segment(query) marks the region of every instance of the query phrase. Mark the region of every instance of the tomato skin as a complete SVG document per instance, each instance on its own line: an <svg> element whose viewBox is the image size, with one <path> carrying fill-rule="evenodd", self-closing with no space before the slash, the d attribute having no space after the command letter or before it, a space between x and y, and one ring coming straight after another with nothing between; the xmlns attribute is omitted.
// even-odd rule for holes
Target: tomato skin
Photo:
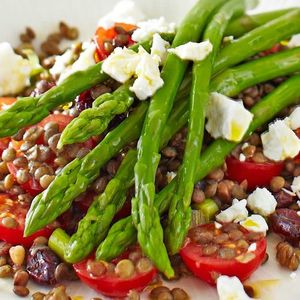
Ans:
<svg viewBox="0 0 300 300"><path fill-rule="evenodd" d="M114 275L104 275L99 277L95 277L89 274L86 267L88 259L83 261L75 264L73 266L76 273L82 282L83 282L93 289L107 297L126 297L130 290L142 291L146 286L150 284L155 277L157 273L156 269L154 267L148 272L136 275L133 278L125 279L120 278ZM130 252L128 252L121 256L117 261L124 258L127 258Z"/></svg>
<svg viewBox="0 0 300 300"><path fill-rule="evenodd" d="M267 243L265 238L264 238L256 242L257 248L254 252L255 258L249 261L250 262L243 263L235 259L226 260L216 257L206 257L201 255L202 251L202 246L192 242L188 239L184 247L180 251L181 257L186 265L192 272L195 276L212 285L216 284L214 275L218 274L230 276L237 276L242 282L249 278L254 271L260 266L263 261L265 256Z"/></svg>
<svg viewBox="0 0 300 300"><path fill-rule="evenodd" d="M41 121L38 125L42 127L44 127L47 123L52 122L54 122L58 124L59 128L59 132L62 132L65 128L73 119L73 117L69 115L57 114L51 114Z"/></svg>
<svg viewBox="0 0 300 300"><path fill-rule="evenodd" d="M14 216L19 223L18 227L14 228L8 228L4 226L0 223L0 240L1 240L13 245L22 245L26 247L30 247L36 237L43 236L47 238L51 235L53 230L47 227L38 231L34 234L28 237L23 237L25 220L26 214L28 210L28 207L22 207L22 205L16 201L11 200L9 194L0 194L0 210L1 208L0 215L6 212L2 210L2 205L10 207L9 214Z"/></svg>
<svg viewBox="0 0 300 300"><path fill-rule="evenodd" d="M227 169L226 176L228 179L236 181L240 183L244 180L247 180L248 184L248 190L252 190L259 186L268 186L272 178L279 175L280 175L285 163L281 162L275 163L271 162L263 163L258 163L247 161L243 162L231 156L226 159Z"/></svg>

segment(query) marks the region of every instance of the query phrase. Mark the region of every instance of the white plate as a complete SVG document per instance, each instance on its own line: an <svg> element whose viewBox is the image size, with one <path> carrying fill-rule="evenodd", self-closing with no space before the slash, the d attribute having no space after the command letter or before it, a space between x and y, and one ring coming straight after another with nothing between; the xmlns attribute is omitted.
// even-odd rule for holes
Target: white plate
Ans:
<svg viewBox="0 0 300 300"><path fill-rule="evenodd" d="M0 18L1 22L0 31L0 41L7 41L17 46L19 33L28 25L32 27L36 31L39 41L49 33L55 31L60 20L65 20L68 24L77 26L80 30L82 39L88 39L94 32L96 27L97 21L101 15L107 13L118 0L111 0L109 1L99 0L8 0L0 0ZM276 238L272 236L268 245L269 261L256 272L252 276L250 282L260 285L261 299L280 300L293 300L300 299L300 291L299 287L300 279L300 271L294 274L279 267L274 258L274 247L276 243ZM182 17L196 0L135 0L146 13L150 17L164 16L170 21L179 21ZM188 291L192 299L211 300L217 300L218 298L215 289L195 278L187 278L170 284L170 287L182 287ZM290 6L300 6L300 0L263 0L255 12L274 9L283 8ZM82 296L76 299L88 299L98 296L94 291L79 283L69 285L68 290L72 296ZM12 292L12 281L0 279L0 300L12 299L19 300ZM40 286L31 285L29 290L43 290Z"/></svg>

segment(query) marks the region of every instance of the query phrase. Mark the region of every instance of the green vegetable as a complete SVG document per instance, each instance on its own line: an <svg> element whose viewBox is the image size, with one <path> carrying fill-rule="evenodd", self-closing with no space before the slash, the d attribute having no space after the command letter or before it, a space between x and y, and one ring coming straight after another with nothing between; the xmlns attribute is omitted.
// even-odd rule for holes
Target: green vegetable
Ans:
<svg viewBox="0 0 300 300"><path fill-rule="evenodd" d="M169 278L174 277L174 272L171 266L163 239L163 233L158 212L153 203L155 195L155 176L160 157L158 153L160 142L160 138L173 104L176 94L185 74L188 64L173 54L169 54L167 58L161 74L164 84L156 93L152 98L150 104L144 123L143 129L138 144L138 159L135 168L135 187L136 191L135 196L132 201L132 213L134 222L138 231L138 241L145 255L149 257L158 269L162 272ZM179 27L171 47L176 47L191 41L198 41L209 17L216 8L226 1L222 0L199 0L186 16Z"/></svg>
<svg viewBox="0 0 300 300"><path fill-rule="evenodd" d="M112 220L116 213L123 206L126 199L126 195L128 188L132 186L134 181L133 170L137 157L137 151L132 149L131 148L125 157L115 176L108 184L104 192L94 200L86 215L79 223L77 232L72 236L69 244L65 251L65 260L73 263L81 260L87 256L103 239L108 230ZM183 99L178 102L171 117L168 122L163 135L161 148L166 145L173 135L185 125L187 116L186 105L185 106L186 99Z"/></svg>
<svg viewBox="0 0 300 300"><path fill-rule="evenodd" d="M230 23L226 29L225 34L225 36L230 36L239 37L255 28L265 24L266 23L283 15L294 10L296 8L291 8L287 9L272 11L254 15L245 15L230 22Z"/></svg>
<svg viewBox="0 0 300 300"><path fill-rule="evenodd" d="M213 47L213 51L202 61L193 63L193 80L190 99L189 109L190 113L188 125L188 133L183 162L179 170L177 181L177 191L173 197L169 211L167 226L165 230L165 241L170 254L175 255L180 249L190 226L192 214L190 204L194 186L194 180L196 168L196 164L202 145L204 132L206 109L209 98L209 87L213 64L217 53L220 47L226 27L232 17L243 14L245 9L245 1L237 0L231 0L222 6L219 11L215 14L205 30L203 39L210 42Z"/></svg>
<svg viewBox="0 0 300 300"><path fill-rule="evenodd" d="M288 106L296 103L300 103L300 74L289 79L274 90L262 100L253 107L250 111L254 114L254 118L245 136L245 138L251 134L256 129L274 118L281 111ZM109 261L121 254L125 249L136 241L136 231L133 222L132 216L117 221L110 229L106 238L99 246L96 253L97 259ZM236 147L238 143L231 142L219 139L213 142L203 153L197 163L195 182L201 180L213 170L222 165L227 155ZM176 186L177 182L175 177L157 196L154 203L160 215L167 211L176 191Z"/></svg>
<svg viewBox="0 0 300 300"><path fill-rule="evenodd" d="M57 228L51 235L48 241L48 246L63 260L65 260L64 253L65 252L64 249L66 249L68 244L69 244L70 238L66 232L60 228Z"/></svg>
<svg viewBox="0 0 300 300"><path fill-rule="evenodd" d="M193 209L199 210L205 221L206 222L213 220L214 217L219 210L219 208L215 201L213 199L207 198L202 202L198 204L194 204L193 207Z"/></svg>
<svg viewBox="0 0 300 300"><path fill-rule="evenodd" d="M79 142L83 142L94 136L101 134L107 127L110 122L116 115L121 114L127 111L134 101L134 94L129 89L132 82L130 81L119 87L113 94L106 93L97 98L93 103L92 108L84 110L79 116L71 121L63 131L58 144L58 148L62 148L65 144L71 144Z"/></svg>
<svg viewBox="0 0 300 300"><path fill-rule="evenodd" d="M59 85L52 88L41 96L36 98L32 97L19 98L9 109L0 112L0 137L11 136L18 132L21 128L38 123L40 121L48 115L49 115L52 110L61 105L74 100L77 95L108 79L110 77L101 71L102 65L102 61L96 64L83 71L79 71L74 73L68 77ZM150 50L152 41L148 40L130 47L132 50L137 51L140 44L148 51ZM161 36L168 41L173 41L174 34L165 34Z"/></svg>
<svg viewBox="0 0 300 300"><path fill-rule="evenodd" d="M70 207L73 200L75 198L86 190L90 183L94 181L99 175L101 167L110 159L118 153L125 146L132 141L136 140L139 136L143 120L148 106L148 102L142 102L123 122L110 132L106 136L100 143L83 158L74 160L64 167L63 169L46 190L42 193L35 197L27 214L25 228L25 235L28 236L55 220L60 215Z"/></svg>
<svg viewBox="0 0 300 300"><path fill-rule="evenodd" d="M243 90L258 83L297 72L300 72L300 47L296 48L290 49L266 56L226 70L214 78L211 83L210 88L211 91L217 91L230 97L237 95Z"/></svg>
<svg viewBox="0 0 300 300"><path fill-rule="evenodd" d="M294 10L263 25L251 31L232 43L222 49L219 54L214 65L213 73L215 74L242 61L259 52L270 48L277 43L295 34L300 32L300 9L294 9Z"/></svg>

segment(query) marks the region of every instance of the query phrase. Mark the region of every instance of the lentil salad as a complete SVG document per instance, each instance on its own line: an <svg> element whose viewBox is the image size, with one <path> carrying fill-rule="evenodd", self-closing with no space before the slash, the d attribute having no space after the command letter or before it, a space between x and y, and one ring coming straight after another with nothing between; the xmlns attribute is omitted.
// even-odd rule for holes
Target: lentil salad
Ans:
<svg viewBox="0 0 300 300"><path fill-rule="evenodd" d="M125 100L124 95L116 102L115 91L123 87L119 79L115 78L99 84L83 92L73 101L48 112L50 116L38 123L18 132L13 138L3 137L4 146L2 154L3 172L3 206L6 211L11 204L10 200L21 206L20 217L16 225L16 218L9 219L11 211L1 221L8 229L24 228L25 216L33 198L38 195L31 206L25 226L28 235L42 228L43 234L47 237L56 228L49 241L50 248L45 245L45 240L35 242L26 255L26 272L16 276L26 277L25 273L33 279L42 282L44 279L30 271L30 265L34 263L37 255L41 270L45 269L50 256L53 263L49 274L45 276L48 283L58 282L54 274L60 265L74 277L73 271L68 263L75 263L78 258L73 258L74 249L79 249L81 245L89 245L86 251L83 258L99 246L96 252L96 260L90 259L83 269L89 271L87 285L92 285L91 278L96 277L96 283L102 278L106 279L110 276L123 279L128 278L132 279L126 291L120 296L125 296L132 289L139 290L145 286L135 288L133 282L140 273L139 265L146 267L140 272L146 275L161 268L168 263L165 257L163 262L156 261L158 257L154 254L146 251L148 240L138 240L142 249L137 251L138 260L135 256L135 248L130 248L134 257L124 258L121 253L125 248L136 241L136 225L139 233L139 227L135 221L128 226L128 217L117 221L114 217L117 212L125 213L120 208L129 203L134 194L132 184L134 180L132 167L136 161L135 149L143 120L136 117L135 111L139 111L138 117L143 116L151 110L146 102L140 103L133 82L129 83L133 87L128 90L133 93L134 100L130 106L121 108ZM230 243L224 240L217 242L218 247L208 238L192 239L195 243L205 244L204 253L197 256L215 257L235 261L240 253L240 248L226 248L238 241L236 234L241 238L244 229L252 234L253 229L248 223L250 218L258 215L268 219L269 226L271 230L283 236L286 244L278 246L277 259L282 266L295 270L299 263L299 257L297 253L298 239L297 197L298 158L294 154L278 161L266 152L266 146L262 137L262 133L269 133L272 129L268 125L273 118L276 122L275 114L282 120L286 118L286 126L297 136L297 128L292 127L293 115L297 114L297 88L297 77L293 76L298 66L291 66L279 74L265 75L264 83L254 81L246 83L247 88L229 96L243 100L245 109L249 110L254 116L254 123L259 114L259 108L263 109L265 101L271 103L287 89L290 93L273 112L269 112L267 117L269 122L263 125L266 121L259 119L256 124L260 124L258 129L234 149L224 162L213 162L199 175L195 175L196 184L191 197L191 215L192 219L188 227L192 226L201 232L201 224L216 220L215 226L219 231L218 224L235 224L239 222L243 228L223 233L220 237L229 239ZM169 224L166 215L171 198L166 199L169 183L173 180L171 187L175 186L174 178L180 170L190 129L185 127L175 134L187 121L188 115L185 111L189 87L182 85L178 91L185 96L175 100L174 109L169 120L163 128L163 134L160 142L162 155L156 173L155 189L159 199L165 200L156 208L159 213L165 213L161 223L164 229ZM73 183L65 190L71 193L67 205L56 211L57 217L51 216L51 222L43 217L41 222L48 223L46 229L37 222L39 214L35 215L34 206L45 201L51 204L51 195L55 186L62 183L60 179L70 175L76 168L80 170L72 175L75 179L74 184L85 184L81 192L69 189ZM85 110L102 122L103 115L109 118L105 129L96 137L84 131L84 140L64 147L57 146L61 140L61 133L70 122L77 121L80 125L80 116L84 116ZM258 56L252 56L249 63L258 62L263 58L270 61L278 59L282 53L295 54L287 46L290 35L284 40L280 38L273 48L265 51L258 51ZM45 72L38 74L36 85L48 86L41 94L36 86L31 95L37 99L43 99L43 93L47 92L48 87L53 92L58 86L59 76ZM268 182L251 184L252 173L247 169L247 164L255 167L255 164L262 165L264 174L268 173L267 168L271 169ZM14 263L14 247L21 250L20 243L28 247L22 239L17 244L4 252L9 254L3 258L9 260L4 269L8 270L10 264L12 268L7 274L15 273L16 266L22 266L22 262ZM115 140L114 148L109 155L105 154L103 159L97 162L95 168L88 170L88 177L83 173L87 171L82 168L94 162L97 156L104 151L104 145L112 145ZM209 153L213 154L215 142L213 137L215 133L206 131L204 135L203 154ZM161 297L177 298L176 293L181 295L179 299L189 299L184 291L163 289L153 299ZM24 295L28 293L25 286L28 280L24 279L19 285L17 279L14 290L16 294ZM276 201L276 209L270 212L270 207L262 208L256 202L259 197L266 198L265 202L273 206ZM117 246L119 238L117 229L120 223L127 240L123 243ZM215 271L214 282L218 282L219 275L238 276L242 282L244 276L239 276L237 272L233 274ZM177 261L176 266L170 265L173 270L182 269L183 261L171 258L170 262ZM233 169L236 163L239 169L244 168L242 178L237 177ZM134 59L150 59L140 49ZM123 31L114 28L115 33L131 36L134 32ZM126 131L130 129L131 124L140 128L126 136ZM259 240L264 240L264 230L258 233L254 230L253 235L257 235ZM177 126L171 128L175 119L176 114L182 117ZM181 250L180 253L186 264L193 273L201 278L186 261ZM216 91L223 95L229 95L219 87L209 91ZM115 263L106 263L117 256L121 254L121 260L117 259ZM99 58L97 49L93 58L95 63ZM106 61L116 53L111 49ZM87 177L87 181L77 181L82 175ZM117 47L124 45L117 45L113 36L111 44ZM224 144L229 146L226 150L234 146L232 141ZM78 58L88 49L83 46ZM142 76L137 73L133 77L136 81ZM138 297L137 292L131 292L130 297ZM252 244L246 238L247 250ZM171 43L173 33L167 32L169 38ZM291 229L286 232L282 231L287 225ZM90 235L94 241L85 233L89 231L94 233ZM124 134L121 141L117 142L120 134ZM82 280L82 271L76 271ZM94 288L105 294L98 286ZM107 92L111 93L112 97L107 98ZM65 230L72 238L65 234L61 229ZM247 68L248 61L242 60ZM226 41L222 47L229 46ZM173 277L181 276L175 272ZM128 92L125 85L125 97ZM55 209L49 206L49 212ZM258 224L264 226L261 219ZM7 243L3 243L3 248L7 247ZM238 216L233 214L238 209ZM245 252L254 253L253 249ZM215 267L210 265L210 272ZM187 235L186 243L191 236ZM123 46L131 46L131 42ZM91 270L98 272L96 276ZM72 73L66 77L72 78ZM116 77L111 72L110 77ZM216 78L222 78L220 73ZM101 108L101 103L107 104ZM247 208L243 207L245 200ZM264 260L262 256L259 265ZM170 273L164 275L170 278ZM21 92L18 96L26 95ZM211 82L218 82L214 78ZM155 200L152 207L156 207ZM189 273L186 269L183 274ZM64 289L60 288L62 295ZM11 113L9 108L6 113ZM9 130L14 130L8 125ZM93 199L93 205L89 206ZM43 190L47 191L40 195ZM114 292L114 288L109 289ZM58 292L54 290L52 294ZM49 296L37 295L43 297Z"/></svg>

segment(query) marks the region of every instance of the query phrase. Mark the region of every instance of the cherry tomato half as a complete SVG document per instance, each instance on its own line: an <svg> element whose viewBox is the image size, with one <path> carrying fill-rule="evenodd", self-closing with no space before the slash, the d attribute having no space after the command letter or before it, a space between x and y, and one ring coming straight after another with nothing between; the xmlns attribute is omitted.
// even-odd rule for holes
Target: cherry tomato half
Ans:
<svg viewBox="0 0 300 300"><path fill-rule="evenodd" d="M228 179L236 181L240 183L246 179L248 183L248 190L252 190L259 186L267 186L270 182L273 177L278 176L281 172L284 166L283 162L274 163L272 162L261 163L257 163L249 161L241 161L231 156L226 159L227 169L226 176Z"/></svg>
<svg viewBox="0 0 300 300"><path fill-rule="evenodd" d="M16 102L17 99L13 97L0 97L0 110L4 110L8 108L10 106L15 102Z"/></svg>
<svg viewBox="0 0 300 300"><path fill-rule="evenodd" d="M239 225L235 223L236 228L244 235L238 240L233 240L230 238L223 243L217 242L217 239L209 244L201 242L197 242L192 238L190 232L185 245L180 251L180 254L184 262L193 273L196 276L210 284L214 285L216 278L220 275L237 276L242 281L246 280L261 264L264 259L266 251L266 239L260 235L258 240L251 242L246 236L252 234ZM213 233L214 238L223 234L227 234L222 231L224 227L229 225L225 223L221 229L215 227L214 223L200 225L195 229L198 230ZM256 248L254 251L248 252L248 248L240 248L243 246L238 244L243 239L249 243L256 243ZM204 251L207 250L208 245L213 245L217 250L211 254ZM226 251L231 255L226 257ZM235 251L233 256L231 251Z"/></svg>
<svg viewBox="0 0 300 300"><path fill-rule="evenodd" d="M113 273L106 273L98 277L91 275L87 270L87 265L88 259L73 265L77 275L83 282L93 289L102 294L108 297L126 297L130 290L142 291L145 287L151 283L157 273L156 269L154 267L150 269L150 271L143 273L136 273L131 277L127 279L121 278ZM112 262L115 264L122 259L128 258L130 251L128 251Z"/></svg>
<svg viewBox="0 0 300 300"><path fill-rule="evenodd" d="M49 237L53 230L47 227L43 229L28 237L23 237L24 227L25 222L26 214L30 206L20 204L20 203L9 198L9 195L5 194L0 194L0 240L1 240L13 245L19 245L21 244L26 247L30 247L33 243L34 239L40 236ZM17 225L17 226L13 228L5 227L1 221L6 217L10 217L14 219Z"/></svg>

